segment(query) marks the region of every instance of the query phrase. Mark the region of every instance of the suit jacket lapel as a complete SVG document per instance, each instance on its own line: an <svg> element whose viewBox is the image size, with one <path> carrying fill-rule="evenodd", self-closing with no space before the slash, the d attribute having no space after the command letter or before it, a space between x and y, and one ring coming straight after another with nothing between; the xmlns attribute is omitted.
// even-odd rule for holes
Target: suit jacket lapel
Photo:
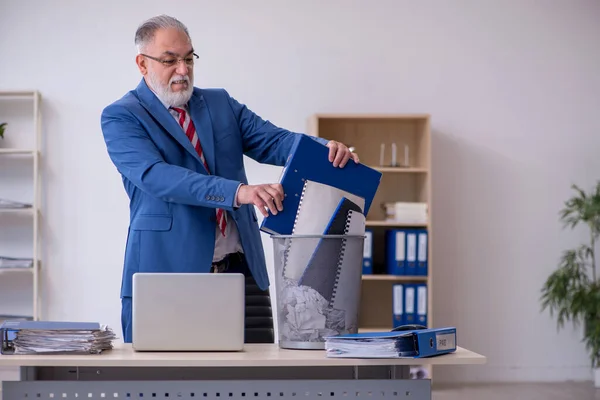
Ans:
<svg viewBox="0 0 600 400"><path fill-rule="evenodd" d="M198 154L185 134L180 126L167 109L150 89L146 84L143 78L136 90L142 106L148 110L163 127L171 135L194 157L198 160L204 170L204 166Z"/></svg>
<svg viewBox="0 0 600 400"><path fill-rule="evenodd" d="M190 115L196 129L203 152L211 174L215 174L215 154L213 130L211 120L207 106L202 95L198 90L194 90L194 92L190 99L189 104Z"/></svg>

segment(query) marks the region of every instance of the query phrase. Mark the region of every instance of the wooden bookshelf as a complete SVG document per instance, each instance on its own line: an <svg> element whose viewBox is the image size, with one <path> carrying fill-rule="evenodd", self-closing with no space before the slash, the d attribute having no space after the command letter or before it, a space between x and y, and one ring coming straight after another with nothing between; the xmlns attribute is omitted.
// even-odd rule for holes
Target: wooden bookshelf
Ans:
<svg viewBox="0 0 600 400"><path fill-rule="evenodd" d="M373 275L363 275L360 304L359 331L363 332L389 330L393 329L393 285L400 283L427 283L427 326L434 326L433 318L432 273L433 269L432 254L433 231L431 223L431 149L430 118L429 114L315 114L310 119L309 133L315 136L338 141L353 148L360 158L360 162L382 172L381 182L370 209L366 217L367 228L373 232ZM426 228L428 232L428 276L396 276L387 274L385 236L387 230L400 228ZM384 204L390 202L415 202L426 203L428 208L428 219L422 223L413 224L387 220ZM396 147L395 165L393 162L391 149L394 142ZM382 159L380 151L383 143L385 151ZM408 146L408 159L405 163L405 150ZM430 377L433 371L429 370Z"/></svg>

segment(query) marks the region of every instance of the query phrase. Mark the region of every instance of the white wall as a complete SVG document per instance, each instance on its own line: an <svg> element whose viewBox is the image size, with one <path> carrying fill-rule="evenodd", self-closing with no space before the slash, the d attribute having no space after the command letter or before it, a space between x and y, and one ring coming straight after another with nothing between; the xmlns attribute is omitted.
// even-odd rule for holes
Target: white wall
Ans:
<svg viewBox="0 0 600 400"><path fill-rule="evenodd" d="M70 1L4 2L0 10L0 89L39 89L43 95L45 131L44 166L46 189L44 216L45 254L44 291L46 319L101 320L120 331L119 286L129 208L119 178L107 156L98 121L102 108L137 85L139 78L134 62L133 36L139 21L159 13L171 13L189 26L200 59L196 71L196 85L226 87L231 94L263 116L289 129L303 131L309 116L316 112L429 112L433 117L435 229L434 238L435 324L458 326L459 344L489 356L488 366L439 369L440 380L554 380L591 378L586 355L577 332L556 333L554 321L539 312L539 290L546 275L555 267L561 251L585 237L562 231L556 218L573 182L590 187L600 172L600 74L600 4L596 1L389 1L221 2L145 1L138 4L112 0L93 3ZM255 183L277 180L279 169L248 163L250 180ZM0 293L15 287L7 274L1 276ZM8 170L0 169L1 185L10 185ZM266 236L267 260L271 263L270 239ZM2 310L10 299L0 295ZM7 106L0 102L0 117ZM28 288L20 281L20 292Z"/></svg>

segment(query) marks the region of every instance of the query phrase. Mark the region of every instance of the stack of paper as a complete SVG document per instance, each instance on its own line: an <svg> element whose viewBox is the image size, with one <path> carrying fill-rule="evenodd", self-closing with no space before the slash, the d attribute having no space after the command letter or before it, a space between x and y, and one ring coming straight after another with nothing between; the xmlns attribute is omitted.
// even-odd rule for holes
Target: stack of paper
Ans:
<svg viewBox="0 0 600 400"><path fill-rule="evenodd" d="M38 321L6 321L0 327L0 334L2 338L2 354L9 354L88 354L98 354L105 350L114 348L112 342L116 337L113 332L108 326L95 323Z"/></svg>
<svg viewBox="0 0 600 400"><path fill-rule="evenodd" d="M428 220L428 207L427 203L411 202L393 202L389 203L385 203L384 205L387 221L409 224L427 224Z"/></svg>
<svg viewBox="0 0 600 400"><path fill-rule="evenodd" d="M332 337L327 338L325 342L325 348L327 357L338 358L346 357L359 358L399 358L399 353L396 348L396 344L401 339L388 337L382 338L366 338L351 340L343 340L339 335L337 340Z"/></svg>

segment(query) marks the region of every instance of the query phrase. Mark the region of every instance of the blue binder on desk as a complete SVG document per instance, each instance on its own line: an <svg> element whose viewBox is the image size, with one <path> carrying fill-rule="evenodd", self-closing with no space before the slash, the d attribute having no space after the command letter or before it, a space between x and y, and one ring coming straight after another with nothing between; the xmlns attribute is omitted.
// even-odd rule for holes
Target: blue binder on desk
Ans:
<svg viewBox="0 0 600 400"><path fill-rule="evenodd" d="M325 344L326 356L334 358L421 358L437 356L454 352L457 348L457 335L455 327L422 329L403 331L360 333L325 337Z"/></svg>
<svg viewBox="0 0 600 400"><path fill-rule="evenodd" d="M285 196L283 203L283 210L275 215L270 215L263 219L260 228L264 233L286 235L292 234L297 211L301 200L305 181L308 180L331 186L347 192L364 199L365 204L363 214L367 215L381 179L382 173L365 165L349 160L344 168L334 167L328 158L329 148L306 135L301 135L292 148L291 154L284 167L280 180Z"/></svg>

